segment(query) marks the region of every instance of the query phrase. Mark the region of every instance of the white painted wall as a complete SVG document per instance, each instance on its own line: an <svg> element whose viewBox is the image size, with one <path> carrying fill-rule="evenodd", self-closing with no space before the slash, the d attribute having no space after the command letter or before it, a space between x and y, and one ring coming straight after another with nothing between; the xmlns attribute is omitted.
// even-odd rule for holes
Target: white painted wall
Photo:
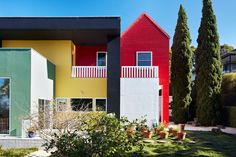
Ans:
<svg viewBox="0 0 236 157"><path fill-rule="evenodd" d="M34 50L32 48L31 55L31 113L38 113L38 99L53 100L53 81L50 79L48 79L47 70L47 59L40 54Z"/></svg>
<svg viewBox="0 0 236 157"><path fill-rule="evenodd" d="M139 118L146 115L147 123L150 127L154 122L159 122L160 109L159 104L159 79L157 78L121 78L121 105L120 107L121 111L121 116L127 116L129 120L133 120L137 118Z"/></svg>

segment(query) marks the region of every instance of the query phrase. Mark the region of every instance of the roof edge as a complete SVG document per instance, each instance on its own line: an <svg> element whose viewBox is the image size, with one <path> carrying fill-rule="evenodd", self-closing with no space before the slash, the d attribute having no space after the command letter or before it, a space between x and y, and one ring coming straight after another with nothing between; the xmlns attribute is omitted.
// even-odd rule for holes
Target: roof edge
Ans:
<svg viewBox="0 0 236 157"><path fill-rule="evenodd" d="M169 40L170 38L170 37L166 31L163 31L165 30L161 28L149 15L145 12L144 12L129 26L121 35L121 37L127 33L142 17L146 17L156 28L160 30L161 33L165 35Z"/></svg>

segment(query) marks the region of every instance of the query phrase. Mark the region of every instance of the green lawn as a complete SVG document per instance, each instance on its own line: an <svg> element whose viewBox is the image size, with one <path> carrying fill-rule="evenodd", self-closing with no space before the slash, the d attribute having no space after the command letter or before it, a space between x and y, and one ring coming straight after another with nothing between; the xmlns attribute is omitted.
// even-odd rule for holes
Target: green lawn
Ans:
<svg viewBox="0 0 236 157"><path fill-rule="evenodd" d="M0 147L0 157L23 157L30 153L39 150L36 148L17 148L5 149L1 149Z"/></svg>
<svg viewBox="0 0 236 157"><path fill-rule="evenodd" d="M182 142L184 143L177 143L177 141L172 139L168 139L166 143L161 143L156 140L156 137L153 137L155 143L151 144L145 144L144 152L140 154L134 151L129 154L130 157L146 157L151 156L149 157L160 156L164 157L171 156L194 156L223 157L227 157L236 156L236 136L229 135L225 134L217 134L210 132L194 132L190 131L192 132L187 132L187 138ZM195 140L195 143L191 142Z"/></svg>

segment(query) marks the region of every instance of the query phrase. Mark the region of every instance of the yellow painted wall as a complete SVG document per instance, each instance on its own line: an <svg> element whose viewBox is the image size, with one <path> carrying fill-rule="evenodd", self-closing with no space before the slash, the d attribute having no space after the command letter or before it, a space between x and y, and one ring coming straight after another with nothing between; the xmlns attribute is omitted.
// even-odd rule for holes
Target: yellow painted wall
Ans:
<svg viewBox="0 0 236 157"><path fill-rule="evenodd" d="M2 47L17 48L33 48L51 61L56 65L56 97L89 97L93 98L98 97L106 97L107 89L107 78L71 78L71 69L72 61L71 54L74 48L74 46L72 42L68 40L2 40Z"/></svg>

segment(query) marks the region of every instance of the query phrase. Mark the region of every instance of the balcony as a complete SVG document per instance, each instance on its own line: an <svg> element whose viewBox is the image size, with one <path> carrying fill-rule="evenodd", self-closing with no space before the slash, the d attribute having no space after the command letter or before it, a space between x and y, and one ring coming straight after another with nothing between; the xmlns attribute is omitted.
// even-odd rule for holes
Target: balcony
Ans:
<svg viewBox="0 0 236 157"><path fill-rule="evenodd" d="M72 66L72 77L75 78L106 78L107 76L107 67L105 66Z"/></svg>
<svg viewBox="0 0 236 157"><path fill-rule="evenodd" d="M158 78L158 66L122 66L121 75L122 78Z"/></svg>

